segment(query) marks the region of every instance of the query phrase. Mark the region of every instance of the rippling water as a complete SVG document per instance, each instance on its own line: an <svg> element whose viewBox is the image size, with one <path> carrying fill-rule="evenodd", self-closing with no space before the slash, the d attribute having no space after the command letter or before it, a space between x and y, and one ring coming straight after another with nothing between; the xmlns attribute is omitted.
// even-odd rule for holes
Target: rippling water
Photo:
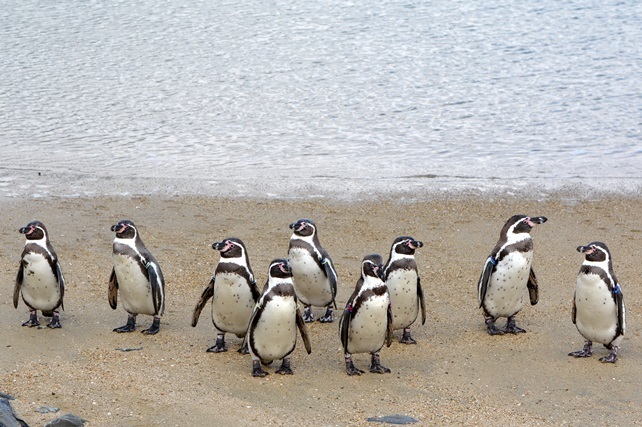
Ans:
<svg viewBox="0 0 642 427"><path fill-rule="evenodd" d="M0 0L0 117L0 196L92 195L97 194L190 194L301 197L441 191L542 190L577 185L617 192L639 191L642 186L642 5L638 0L609 1L392 1L198 1L18 1Z"/></svg>

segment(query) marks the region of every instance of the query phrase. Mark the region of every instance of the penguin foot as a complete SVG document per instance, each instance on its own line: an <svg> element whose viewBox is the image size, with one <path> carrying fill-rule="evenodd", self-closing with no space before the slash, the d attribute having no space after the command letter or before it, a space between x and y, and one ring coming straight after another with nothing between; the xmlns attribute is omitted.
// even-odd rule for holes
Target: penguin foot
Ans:
<svg viewBox="0 0 642 427"><path fill-rule="evenodd" d="M113 329L114 332L122 333L131 332L135 331L136 320L136 316L132 315L131 314L128 318L126 325Z"/></svg>
<svg viewBox="0 0 642 427"><path fill-rule="evenodd" d="M303 316L302 316L305 323L309 323L314 322L314 317L310 306L306 306L304 309Z"/></svg>
<svg viewBox="0 0 642 427"><path fill-rule="evenodd" d="M510 333L515 334L522 333L526 333L526 330L522 328L518 327L514 324L510 325L507 325L504 330L505 333Z"/></svg>
<svg viewBox="0 0 642 427"><path fill-rule="evenodd" d="M617 360L618 347L617 346L613 346L609 355L605 357L600 358L599 360L604 363L615 363Z"/></svg>
<svg viewBox="0 0 642 427"><path fill-rule="evenodd" d="M225 344L224 338L218 335L215 345L212 346L205 351L208 352L215 352L213 353L227 352L227 348Z"/></svg>
<svg viewBox="0 0 642 427"><path fill-rule="evenodd" d="M496 325L492 324L491 325L487 325L487 330L489 335L503 335L504 333L504 331L498 328L497 327Z"/></svg>
<svg viewBox="0 0 642 427"><path fill-rule="evenodd" d="M413 339L410 334L410 329L408 328L404 328L402 338L400 339L400 343L407 344L417 344L416 340Z"/></svg>
<svg viewBox="0 0 642 427"><path fill-rule="evenodd" d="M210 352L217 353L226 352L228 351L227 347L223 344L224 345L219 345L218 341L216 344L210 347L206 350L206 352ZM240 349L239 352L241 352Z"/></svg>
<svg viewBox="0 0 642 427"><path fill-rule="evenodd" d="M568 355L574 357L578 358L581 357L590 357L592 354L592 342L590 341L586 341L582 350L569 353Z"/></svg>
<svg viewBox="0 0 642 427"><path fill-rule="evenodd" d="M157 318L155 316L152 324L149 328L142 331L140 332L146 335L154 335L158 333L160 329L160 318Z"/></svg>
<svg viewBox="0 0 642 427"><path fill-rule="evenodd" d="M244 341L241 347L237 351L241 354L249 354L249 348L247 343L244 339Z"/></svg>
<svg viewBox="0 0 642 427"><path fill-rule="evenodd" d="M326 309L326 313L322 317L318 318L318 321L322 323L332 323L334 319L333 316L333 311L331 307L329 307Z"/></svg>
<svg viewBox="0 0 642 427"><path fill-rule="evenodd" d="M258 360L253 360L253 364L252 375L254 377L264 377L268 375L268 372L264 371L261 366L261 362Z"/></svg>
<svg viewBox="0 0 642 427"><path fill-rule="evenodd" d="M522 333L526 333L526 330L516 326L515 318L512 316L507 319L507 322L505 327L504 332L515 334Z"/></svg>
<svg viewBox="0 0 642 427"><path fill-rule="evenodd" d="M290 366L290 363L289 358L284 358L282 364L278 370L274 371L278 374L283 375L293 375L293 372Z"/></svg>
<svg viewBox="0 0 642 427"><path fill-rule="evenodd" d="M344 357L345 357L346 371L349 376L360 375L365 372L364 371L357 369L354 365L350 354L346 353Z"/></svg>
<svg viewBox="0 0 642 427"><path fill-rule="evenodd" d="M391 370L381 365L380 360L379 353L373 353L372 356L371 361L370 372L373 373L378 373L382 374L391 372Z"/></svg>
<svg viewBox="0 0 642 427"><path fill-rule="evenodd" d="M51 320L48 324L47 327L54 329L60 328L62 327L60 322L59 319L59 315L56 313L54 313Z"/></svg>
<svg viewBox="0 0 642 427"><path fill-rule="evenodd" d="M33 327L39 326L40 324L36 313L35 311L30 313L30 317L29 320L22 323L22 326Z"/></svg>

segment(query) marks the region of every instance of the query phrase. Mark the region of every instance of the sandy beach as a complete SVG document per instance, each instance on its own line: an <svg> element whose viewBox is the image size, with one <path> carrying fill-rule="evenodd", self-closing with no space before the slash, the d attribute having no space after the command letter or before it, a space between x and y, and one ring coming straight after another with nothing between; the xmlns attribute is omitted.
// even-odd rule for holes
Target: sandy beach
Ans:
<svg viewBox="0 0 642 427"><path fill-rule="evenodd" d="M398 203L387 199L365 202L250 200L189 197L6 199L0 205L3 226L0 232L0 391L14 396L13 408L30 426L40 426L62 413L73 413L86 419L90 426L306 425L328 426L373 425L366 418L395 414L411 416L424 425L508 426L513 425L642 425L642 348L640 344L642 208L641 198L603 198L589 200L560 195L539 202L507 197L435 198L420 202ZM338 306L343 307L356 282L362 256L376 252L386 257L394 237L408 234L425 243L416 256L426 297L427 323L412 328L417 345L400 345L398 331L391 347L382 349L381 360L393 373L347 377L337 332L338 324L309 324L312 355L299 345L292 356L293 377L276 375L272 365L266 378L251 378L251 358L236 352L242 340L228 335L228 353L205 353L215 336L207 305L196 328L189 326L193 308L219 260L210 244L230 236L244 240L257 281L262 287L270 260L286 256L290 232L288 224L299 218L312 218L318 225L320 240L333 259L339 274ZM515 213L546 216L550 220L532 231L535 246L534 267L540 282L540 304L526 307L516 318L527 334L493 337L486 333L475 287L484 261L496 242L503 223ZM608 351L597 344L592 358L575 360L566 354L582 347L583 340L571 321L571 305L576 276L583 258L574 248L598 240L610 247L627 306L628 329L616 365L598 362ZM125 217L137 223L143 240L161 264L167 283L167 307L159 335L117 334L112 329L125 323L127 315L121 307L114 311L107 303L107 286L111 267L112 224ZM67 279L65 310L61 315L62 330L20 327L29 314L22 300L15 310L12 301L14 280L25 238L16 231L35 218L45 223ZM40 414L34 410L43 405L61 408L59 414ZM369 355L354 355L355 364L362 369L368 367ZM149 326L151 319L139 315L139 330Z"/></svg>

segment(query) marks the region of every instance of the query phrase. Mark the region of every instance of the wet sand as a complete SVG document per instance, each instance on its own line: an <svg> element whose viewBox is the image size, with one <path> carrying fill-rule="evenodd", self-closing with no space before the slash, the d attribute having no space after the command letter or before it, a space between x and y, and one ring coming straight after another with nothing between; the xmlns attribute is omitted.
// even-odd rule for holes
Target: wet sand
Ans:
<svg viewBox="0 0 642 427"><path fill-rule="evenodd" d="M91 426L280 425L372 425L365 418L401 413L418 419L423 425L636 425L642 423L642 357L640 337L642 198L608 198L581 201L562 195L543 201L526 201L515 198L438 199L400 204L388 200L359 202L248 200L205 198L117 198L4 200L0 205L3 226L0 235L0 391L16 396L11 405L32 426L43 425L58 414L40 414L33 411L44 404L84 417ZM347 377L337 334L338 324L309 324L313 353L307 356L301 344L292 355L293 376L274 375L274 364L265 379L251 378L251 358L237 353L242 340L228 336L228 353L214 354L204 352L215 340L207 306L196 328L190 326L192 310L219 259L210 244L232 235L245 241L257 281L262 287L270 260L286 256L290 231L287 225L302 216L316 220L321 241L335 262L340 277L338 304L343 307L356 282L362 256L376 252L386 256L393 238L408 234L426 243L416 254L427 304L427 322L412 329L418 345L403 345L396 341L381 352L382 363L393 373ZM548 216L549 221L531 232L535 242L534 266L540 282L540 304L526 307L516 318L527 334L496 337L486 335L475 286L484 261L497 240L501 226L514 213ZM596 345L591 359L573 359L567 353L581 348L583 340L571 322L571 303L576 276L583 257L574 248L597 239L610 247L627 306L628 330L616 365L599 363L608 350ZM111 267L112 224L126 217L136 222L143 240L161 264L167 281L167 307L159 335L117 334L112 329L125 323L127 315L120 306L114 312L107 303L107 285ZM20 327L29 314L22 300L15 311L12 302L14 281L24 240L16 229L37 218L46 224L68 283L61 330ZM356 367L368 368L368 355L354 355ZM139 315L139 330L149 326L151 319Z"/></svg>

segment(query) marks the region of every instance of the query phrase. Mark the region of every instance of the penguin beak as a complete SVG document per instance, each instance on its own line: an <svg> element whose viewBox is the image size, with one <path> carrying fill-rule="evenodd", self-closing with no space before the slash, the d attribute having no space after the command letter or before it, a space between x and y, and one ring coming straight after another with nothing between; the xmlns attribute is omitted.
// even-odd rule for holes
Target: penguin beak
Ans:
<svg viewBox="0 0 642 427"><path fill-rule="evenodd" d="M291 223L290 225L289 223L289 228L293 230L296 225L296 223Z"/></svg>
<svg viewBox="0 0 642 427"><path fill-rule="evenodd" d="M221 251L223 248L224 243L222 242L217 242L213 243L212 246L211 246L213 250Z"/></svg>
<svg viewBox="0 0 642 427"><path fill-rule="evenodd" d="M581 246L577 247L577 251L581 253L590 254L592 254L593 253L595 249L589 245L590 246Z"/></svg>
<svg viewBox="0 0 642 427"><path fill-rule="evenodd" d="M540 217L530 217L528 221L529 225L533 228L535 224L542 224L546 222L547 220L547 218L543 216L538 216Z"/></svg>
<svg viewBox="0 0 642 427"><path fill-rule="evenodd" d="M291 268L288 262L282 262L279 266L279 267L282 272L287 274L291 272Z"/></svg>
<svg viewBox="0 0 642 427"><path fill-rule="evenodd" d="M26 235L30 234L33 230L33 228L31 227L23 227L19 229L19 232L22 234L26 234Z"/></svg>
<svg viewBox="0 0 642 427"><path fill-rule="evenodd" d="M409 242L410 247L414 249L420 248L423 247L423 243L424 242L413 240Z"/></svg>

